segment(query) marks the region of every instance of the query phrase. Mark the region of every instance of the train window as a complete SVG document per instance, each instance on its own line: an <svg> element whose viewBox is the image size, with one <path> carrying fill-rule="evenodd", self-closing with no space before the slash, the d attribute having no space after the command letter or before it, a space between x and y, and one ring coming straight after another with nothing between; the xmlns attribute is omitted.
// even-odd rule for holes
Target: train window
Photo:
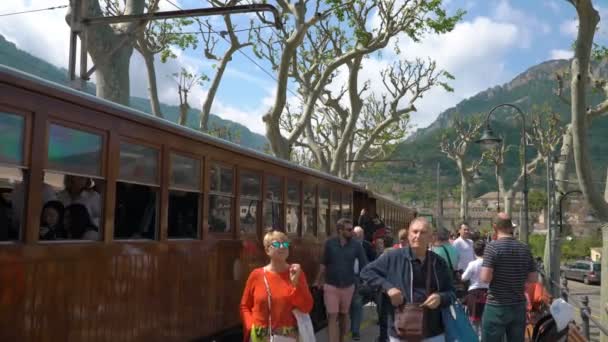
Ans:
<svg viewBox="0 0 608 342"><path fill-rule="evenodd" d="M114 239L156 239L159 191L158 169L159 153L157 149L137 144L122 141L120 145L120 155L119 176L116 186L116 196L114 230Z"/></svg>
<svg viewBox="0 0 608 342"><path fill-rule="evenodd" d="M19 115L2 112L0 112L0 164L4 165L0 167L0 241L16 240L20 238L21 226L25 204L25 198L27 187L26 177L27 171L21 168L24 159L23 154L25 118Z"/></svg>
<svg viewBox="0 0 608 342"><path fill-rule="evenodd" d="M297 233L299 221L300 211L300 184L298 181L288 180L287 185L287 200L286 231L289 233Z"/></svg>
<svg viewBox="0 0 608 342"><path fill-rule="evenodd" d="M240 171L240 198L239 219L241 234L255 234L257 229L257 219L259 216L258 212L259 208L259 202L261 198L261 178L258 174L246 171Z"/></svg>
<svg viewBox="0 0 608 342"><path fill-rule="evenodd" d="M328 225L329 211L329 190L324 187L319 187L319 209L318 222L317 233L327 234L329 235L331 230Z"/></svg>
<svg viewBox="0 0 608 342"><path fill-rule="evenodd" d="M176 154L171 154L171 170L168 213L169 217L168 234L168 238L197 238L198 234L199 211L199 204L201 200L201 182L200 161L195 159Z"/></svg>
<svg viewBox="0 0 608 342"><path fill-rule="evenodd" d="M25 170L14 167L8 167L0 166L0 241L18 240L20 237L21 227L25 206L25 201L27 188L25 180L27 179ZM54 191L50 194L54 196Z"/></svg>
<svg viewBox="0 0 608 342"><path fill-rule="evenodd" d="M23 116L1 112L0 113L0 163L12 165L23 165L23 158L24 130L25 120Z"/></svg>
<svg viewBox="0 0 608 342"><path fill-rule="evenodd" d="M283 230L282 223L282 187L283 183L281 177L270 175L266 176L266 187L264 209L264 226L266 229Z"/></svg>
<svg viewBox="0 0 608 342"><path fill-rule="evenodd" d="M58 240L62 239L81 240L101 240L102 206L102 195L105 191L105 183L100 179L94 179L86 176L66 174L51 172L45 172L44 176L42 201L43 206L40 218L41 222L39 240Z"/></svg>
<svg viewBox="0 0 608 342"><path fill-rule="evenodd" d="M209 231L217 233L227 232L231 231L233 200L233 169L214 164L210 170L210 181L209 208Z"/></svg>
<svg viewBox="0 0 608 342"><path fill-rule="evenodd" d="M330 221L330 225L333 229L335 226L337 222L340 217L341 209L340 192L332 189L331 194L331 202Z"/></svg>
<svg viewBox="0 0 608 342"><path fill-rule="evenodd" d="M75 240L100 240L100 233L102 221L102 196L105 192L105 182L100 178L103 140L101 135L66 127L56 124L50 124L47 157L47 170L44 175L40 234L40 240L70 239ZM52 196L49 186L55 190L57 196Z"/></svg>
<svg viewBox="0 0 608 342"><path fill-rule="evenodd" d="M49 128L48 160L47 167L50 170L57 171L61 173L69 173L82 175L97 176L101 176L102 137L99 135L54 124L51 124Z"/></svg>
<svg viewBox="0 0 608 342"><path fill-rule="evenodd" d="M302 233L303 235L308 234L313 235L316 229L316 221L317 213L316 206L315 189L314 185L308 184L304 184L303 189L303 196L304 194L303 203Z"/></svg>
<svg viewBox="0 0 608 342"><path fill-rule="evenodd" d="M352 193L350 192L343 192L342 197L342 217L344 217L352 220L353 218L352 205Z"/></svg>

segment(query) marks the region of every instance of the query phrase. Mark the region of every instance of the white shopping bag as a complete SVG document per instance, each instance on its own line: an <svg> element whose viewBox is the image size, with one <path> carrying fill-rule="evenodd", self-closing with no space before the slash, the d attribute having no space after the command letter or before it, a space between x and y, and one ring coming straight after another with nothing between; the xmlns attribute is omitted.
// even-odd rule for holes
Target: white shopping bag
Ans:
<svg viewBox="0 0 608 342"><path fill-rule="evenodd" d="M299 342L316 342L314 330L311 319L309 315L297 309L293 309L293 313L297 321L298 328L299 334Z"/></svg>
<svg viewBox="0 0 608 342"><path fill-rule="evenodd" d="M574 319L574 307L570 304L563 300L564 299L559 298L559 299L554 300L550 307L550 312L556 324L556 327L558 332L562 330L567 327L569 323Z"/></svg>

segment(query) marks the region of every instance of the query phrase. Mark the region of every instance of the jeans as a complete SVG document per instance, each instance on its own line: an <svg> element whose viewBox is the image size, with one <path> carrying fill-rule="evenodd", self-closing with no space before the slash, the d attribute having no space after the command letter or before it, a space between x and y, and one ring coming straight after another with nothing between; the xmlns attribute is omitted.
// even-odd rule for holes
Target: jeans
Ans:
<svg viewBox="0 0 608 342"><path fill-rule="evenodd" d="M353 295L350 308L351 332L354 335L360 335L360 328L362 319L363 305L364 305L362 296L360 295L357 286Z"/></svg>
<svg viewBox="0 0 608 342"><path fill-rule="evenodd" d="M484 310L482 318L482 342L487 342L502 341L505 335L508 342L524 342L525 336L526 314L526 303L507 305L496 305L487 303Z"/></svg>
<svg viewBox="0 0 608 342"><path fill-rule="evenodd" d="M388 310L391 310L391 305L390 300L386 294L380 291L376 296L376 300L378 319L379 331L379 335L378 342L388 342Z"/></svg>

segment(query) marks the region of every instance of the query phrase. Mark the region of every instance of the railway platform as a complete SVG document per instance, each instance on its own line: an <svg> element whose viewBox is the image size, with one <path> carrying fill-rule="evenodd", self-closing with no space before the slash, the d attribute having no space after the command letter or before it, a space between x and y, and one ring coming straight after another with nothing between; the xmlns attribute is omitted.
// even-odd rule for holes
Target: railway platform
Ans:
<svg viewBox="0 0 608 342"><path fill-rule="evenodd" d="M377 319L376 309L375 305L368 304L363 307L363 317L361 326L360 337L360 341L365 342L375 342L379 334ZM316 342L329 342L327 328L326 328L316 333ZM346 341L352 341L350 334Z"/></svg>

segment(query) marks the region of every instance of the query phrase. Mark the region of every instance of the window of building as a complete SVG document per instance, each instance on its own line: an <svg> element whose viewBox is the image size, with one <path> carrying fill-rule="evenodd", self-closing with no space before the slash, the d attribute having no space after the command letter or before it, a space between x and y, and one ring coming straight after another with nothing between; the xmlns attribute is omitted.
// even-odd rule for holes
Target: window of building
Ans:
<svg viewBox="0 0 608 342"><path fill-rule="evenodd" d="M266 176L266 185L264 209L264 229L284 230L282 226L282 200L283 202L282 189L283 183L281 177L270 175Z"/></svg>
<svg viewBox="0 0 608 342"><path fill-rule="evenodd" d="M257 231L261 194L261 178L258 174L248 171L240 171L240 208L239 221L241 234L255 234Z"/></svg>
<svg viewBox="0 0 608 342"><path fill-rule="evenodd" d="M122 141L120 145L120 155L119 174L116 186L116 197L114 231L114 239L156 239L158 223L158 208L160 187L159 174L159 151L154 148Z"/></svg>
<svg viewBox="0 0 608 342"><path fill-rule="evenodd" d="M47 166L44 177L40 235L39 240L71 239L76 240L100 240L103 214L102 205L102 197L105 192L105 183L101 174L103 139L101 135L55 124L50 124L47 160Z"/></svg>
<svg viewBox="0 0 608 342"><path fill-rule="evenodd" d="M0 241L19 240L21 234L23 223L23 217L26 203L27 183L27 169L24 168L24 135L25 119L23 116L4 112L0 112Z"/></svg>
<svg viewBox="0 0 608 342"><path fill-rule="evenodd" d="M201 191L201 169L200 160L172 153L171 156L171 173L169 191L169 203L168 212L169 216L168 235L169 238L191 238L193 239L198 237L199 205L202 200Z"/></svg>
<svg viewBox="0 0 608 342"><path fill-rule="evenodd" d="M310 235L314 235L316 230L316 217L317 217L315 186L310 184L304 184L303 189L303 207L302 230L303 235L309 234Z"/></svg>
<svg viewBox="0 0 608 342"><path fill-rule="evenodd" d="M209 206L209 218L208 223L210 232L219 233L226 233L232 231L233 200L234 194L233 185L234 173L232 168L227 167L217 164L213 164L210 169L210 183Z"/></svg>
<svg viewBox="0 0 608 342"><path fill-rule="evenodd" d="M328 223L329 221L329 190L325 187L319 187L319 212L318 219L317 234L322 233L320 234L325 234L329 235L331 231Z"/></svg>
<svg viewBox="0 0 608 342"><path fill-rule="evenodd" d="M300 220L300 182L292 180L288 180L287 185L287 203L286 226L286 233L297 233Z"/></svg>
<svg viewBox="0 0 608 342"><path fill-rule="evenodd" d="M338 220L341 216L341 205L340 192L332 189L331 194L331 203L330 222L330 226L331 226L333 230Z"/></svg>

